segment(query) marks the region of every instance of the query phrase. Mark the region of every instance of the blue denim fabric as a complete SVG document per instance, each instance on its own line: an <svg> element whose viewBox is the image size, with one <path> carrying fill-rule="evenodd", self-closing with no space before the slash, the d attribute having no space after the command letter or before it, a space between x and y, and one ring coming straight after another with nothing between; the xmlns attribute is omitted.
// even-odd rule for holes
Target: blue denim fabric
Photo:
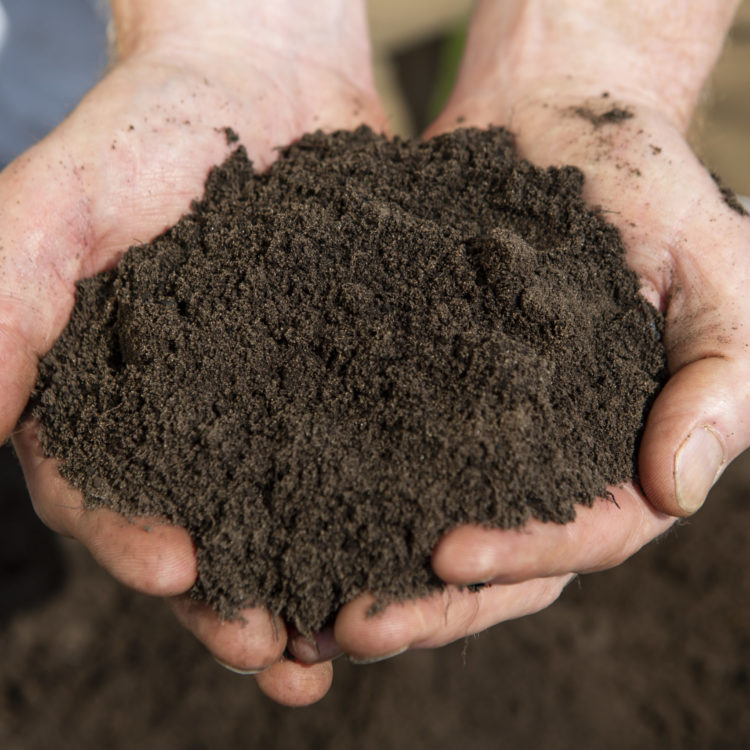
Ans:
<svg viewBox="0 0 750 750"><path fill-rule="evenodd" d="M95 83L105 69L107 58L106 25L106 4L95 0L0 0L4 8L7 24L5 38L0 49L0 166L6 164L53 129L74 107L83 94Z"/></svg>

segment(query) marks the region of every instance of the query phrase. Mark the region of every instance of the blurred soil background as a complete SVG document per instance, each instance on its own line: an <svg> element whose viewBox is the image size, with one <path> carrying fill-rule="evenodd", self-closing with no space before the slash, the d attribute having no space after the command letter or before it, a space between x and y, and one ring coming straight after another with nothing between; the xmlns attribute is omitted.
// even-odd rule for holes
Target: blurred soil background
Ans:
<svg viewBox="0 0 750 750"><path fill-rule="evenodd" d="M35 519L13 456L7 447L0 449L0 747L4 750L94 749L186 750L408 748L543 748L547 750L653 748L730 750L750 747L750 478L750 454L735 461L719 482L704 509L616 570L580 578L570 585L556 605L533 617L508 623L439 651L412 652L380 664L358 668L339 658L332 691L320 704L304 709L280 708L261 695L252 680L224 671L172 618L164 604L125 590L103 573L77 544L54 537ZM435 114L454 74L471 3L460 0L371 1L378 81L397 132L414 134ZM738 192L750 196L750 0L745 0L690 131L690 139L705 162Z"/></svg>

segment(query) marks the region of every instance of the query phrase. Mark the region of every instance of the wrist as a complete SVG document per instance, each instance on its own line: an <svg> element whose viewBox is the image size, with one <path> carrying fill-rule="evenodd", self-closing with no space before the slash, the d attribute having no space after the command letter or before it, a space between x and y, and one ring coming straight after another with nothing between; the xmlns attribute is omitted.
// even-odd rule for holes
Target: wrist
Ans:
<svg viewBox="0 0 750 750"><path fill-rule="evenodd" d="M343 57L348 48L360 43L367 33L364 0L321 0L311 4L301 0L110 0L113 19L112 28L113 40L118 59L144 52L174 48L221 54L250 53L255 46L265 50L277 46L296 54L325 55L330 58L332 52L339 51Z"/></svg>
<svg viewBox="0 0 750 750"><path fill-rule="evenodd" d="M720 52L723 40L737 5L737 0L717 0L711 3L696 3L686 0L522 0L482 0L475 14L457 87L458 98L494 98L498 122L508 123L515 108L530 98L538 100L549 95L585 99L608 91L615 98L658 109L682 129L686 127L705 79Z"/></svg>
<svg viewBox="0 0 750 750"><path fill-rule="evenodd" d="M352 100L355 119L360 109L380 112L372 72L365 0L318 0L314 4L303 0L110 0L113 12L112 41L118 62L134 58L181 68L188 67L202 73L208 78L219 69L222 77L236 80L239 89L248 77L285 82L285 96L295 98L299 109L304 103L325 113L331 102L343 97Z"/></svg>
<svg viewBox="0 0 750 750"><path fill-rule="evenodd" d="M225 17L233 8L243 15L244 10L242 0L218 0L212 4L214 14L209 13L209 4L199 0L110 0L112 11L111 39L118 61L127 58L134 54L150 51L181 37L191 37L203 43L221 30L222 20L226 26ZM244 25L242 18L235 18L235 25L228 28L239 34Z"/></svg>

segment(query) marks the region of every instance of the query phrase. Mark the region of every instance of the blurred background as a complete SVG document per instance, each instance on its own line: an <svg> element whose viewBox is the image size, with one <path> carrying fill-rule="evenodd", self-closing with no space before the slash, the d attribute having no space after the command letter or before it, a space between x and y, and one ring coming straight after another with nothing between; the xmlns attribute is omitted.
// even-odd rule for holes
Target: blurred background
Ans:
<svg viewBox="0 0 750 750"><path fill-rule="evenodd" d="M185 750L259 748L548 748L750 748L750 455L732 464L700 513L614 571L580 578L551 609L438 651L416 652L376 665L359 668L339 659L331 694L316 706L291 711L265 700L251 680L223 671L173 620L163 604L125 590L100 571L77 544L53 537L35 518L10 448L0 448L0 746L3 750L102 749ZM0 55L0 165L5 164L53 127L99 77L106 64L106 13L100 0L0 0L0 39L8 28ZM377 81L397 133L417 134L441 108L456 72L472 2L468 0L370 0ZM750 0L744 1L690 130L690 140L701 158L737 192L750 196Z"/></svg>

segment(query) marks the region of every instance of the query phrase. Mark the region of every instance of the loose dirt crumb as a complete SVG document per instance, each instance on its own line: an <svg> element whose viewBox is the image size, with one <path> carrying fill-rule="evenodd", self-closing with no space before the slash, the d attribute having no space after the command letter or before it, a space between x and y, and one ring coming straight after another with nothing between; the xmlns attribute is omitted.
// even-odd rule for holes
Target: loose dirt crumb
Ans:
<svg viewBox="0 0 750 750"><path fill-rule="evenodd" d="M633 113L627 109L615 106L603 113L597 113L589 107L579 106L572 108L572 112L576 115L588 121L597 129L605 125L622 123L625 120L633 118Z"/></svg>

